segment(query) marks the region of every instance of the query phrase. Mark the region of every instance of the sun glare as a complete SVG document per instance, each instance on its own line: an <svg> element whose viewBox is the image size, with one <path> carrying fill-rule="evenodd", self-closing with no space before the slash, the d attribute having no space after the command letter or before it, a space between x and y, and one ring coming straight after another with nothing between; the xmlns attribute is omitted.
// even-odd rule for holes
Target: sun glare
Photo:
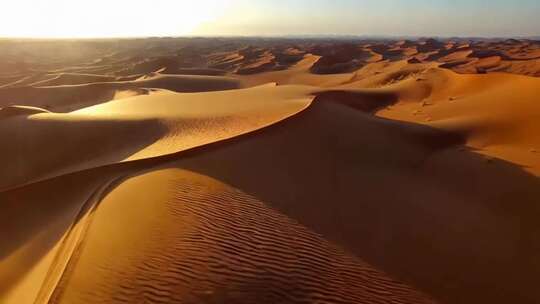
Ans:
<svg viewBox="0 0 540 304"><path fill-rule="evenodd" d="M18 0L3 4L0 14L0 37L66 38L77 37L89 38L94 37L134 37L158 35L162 36L167 35L175 36L192 34L196 29L206 23L215 21L225 11L232 1L222 0L199 0L193 1L159 0L146 1L92 0Z"/></svg>

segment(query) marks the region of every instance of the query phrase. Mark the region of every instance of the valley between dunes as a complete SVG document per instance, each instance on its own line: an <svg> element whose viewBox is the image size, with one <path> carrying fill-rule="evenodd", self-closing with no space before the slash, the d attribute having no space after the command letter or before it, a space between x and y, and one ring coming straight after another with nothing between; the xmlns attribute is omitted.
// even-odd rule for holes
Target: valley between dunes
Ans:
<svg viewBox="0 0 540 304"><path fill-rule="evenodd" d="M451 41L352 42L344 45L337 42L184 40L149 38L108 45L108 41L76 42L7 42L0 54L4 70L0 76L0 162L0 303L479 303L539 303L540 249L540 80L538 70L539 43L526 41L475 42ZM30 57L18 58L18 47L27 47Z"/></svg>

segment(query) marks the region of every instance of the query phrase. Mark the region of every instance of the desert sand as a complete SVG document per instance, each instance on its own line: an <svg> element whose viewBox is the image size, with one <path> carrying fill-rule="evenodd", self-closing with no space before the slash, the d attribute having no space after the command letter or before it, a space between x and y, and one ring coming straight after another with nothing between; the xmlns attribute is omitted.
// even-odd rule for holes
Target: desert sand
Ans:
<svg viewBox="0 0 540 304"><path fill-rule="evenodd" d="M540 42L530 40L426 39L397 41L369 40L214 38L151 38L112 40L0 40L0 137L2 141L0 183L0 303L495 303L539 303L540 240Z"/></svg>

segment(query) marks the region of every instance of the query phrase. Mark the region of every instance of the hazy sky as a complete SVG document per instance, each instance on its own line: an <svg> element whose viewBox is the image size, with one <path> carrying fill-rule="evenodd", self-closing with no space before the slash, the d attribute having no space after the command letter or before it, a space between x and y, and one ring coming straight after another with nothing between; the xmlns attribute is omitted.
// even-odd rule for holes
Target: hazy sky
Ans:
<svg viewBox="0 0 540 304"><path fill-rule="evenodd" d="M3 0L0 12L0 36L31 37L92 37L198 35L295 35L306 34L401 35L424 36L517 36L540 35L540 0L332 0L140 0Z"/></svg>

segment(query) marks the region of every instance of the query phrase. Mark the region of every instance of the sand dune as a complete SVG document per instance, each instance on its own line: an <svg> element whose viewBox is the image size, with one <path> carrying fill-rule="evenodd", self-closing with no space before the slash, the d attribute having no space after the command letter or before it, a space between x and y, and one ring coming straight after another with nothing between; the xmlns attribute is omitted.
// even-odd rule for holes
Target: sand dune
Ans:
<svg viewBox="0 0 540 304"><path fill-rule="evenodd" d="M538 270L532 257L537 240L534 236L539 190L537 178L503 161L493 159L488 162L480 155L463 148L461 136L415 125L405 125L374 119L361 113L354 113L344 106L327 103L312 107L279 126L282 128L207 153L201 152L178 162L178 166L217 178L252 194L380 269L417 287L445 303L474 303L487 300L491 303L504 303L511 299L524 303L533 303L538 296L532 292ZM254 180L237 168L244 165L251 170L266 173ZM271 147L288 147L276 156ZM524 230L531 231L527 239L522 239ZM491 293L495 285L498 293ZM254 161L246 162L248 155ZM478 261L473 267L471 260Z"/></svg>
<svg viewBox="0 0 540 304"><path fill-rule="evenodd" d="M0 73L0 162L0 229L6 235L0 243L0 303L461 303L539 303L540 293L536 287L540 269L537 262L540 185L540 105L538 101L538 44L528 40L507 40L327 41L296 39L226 39L149 38L122 41L12 42L0 50L5 69Z"/></svg>
<svg viewBox="0 0 540 304"><path fill-rule="evenodd" d="M483 76L471 75L458 75L444 70L432 70L421 76L426 78L425 82L430 88L431 93L423 99L416 102L402 102L389 109L381 111L379 116L425 124L438 128L460 133L467 138L468 145L476 149L481 153L508 160L535 174L540 176L540 161L539 154L535 153L540 145L540 138L534 135L540 133L540 125L537 114L540 109L540 105L537 101L537 89L540 85L540 79L504 74L495 74Z"/></svg>
<svg viewBox="0 0 540 304"><path fill-rule="evenodd" d="M240 79L247 85L251 86L274 82L280 85L291 84L299 84L324 87L332 87L349 81L355 75L352 73L328 74L315 74L310 71L311 67L322 57L310 54L305 56L302 60L285 70L261 73L247 76L243 75L236 76L236 78Z"/></svg>
<svg viewBox="0 0 540 304"><path fill-rule="evenodd" d="M209 66L215 68L229 70L241 75L252 74L277 70L281 70L285 69L301 60L306 52L293 48L288 48L278 47L267 49L249 46L230 52L226 52L209 55Z"/></svg>
<svg viewBox="0 0 540 304"><path fill-rule="evenodd" d="M64 114L52 113L35 113L34 108L8 108L0 112L19 110L16 115L11 115L0 120L0 131L5 141L5 147L1 153L2 159L14 160L5 164L5 169L0 175L0 189L7 189L59 175L120 162L131 161L174 153L204 144L236 136L268 125L294 114L307 106L309 101L305 92L310 88L300 87L282 88L271 86L217 93L193 94L180 94L166 91L114 101ZM34 152L44 146L51 147L38 154ZM236 100L233 107L230 100ZM13 136L14 128L18 132Z"/></svg>
<svg viewBox="0 0 540 304"><path fill-rule="evenodd" d="M0 88L0 106L21 105L29 105L52 110L58 112L68 112L112 100L120 93L126 92L132 95L148 94L148 89L165 89L180 92L201 92L227 90L242 88L242 84L238 81L227 77L215 76L169 75L156 73L151 75L138 77L131 81L99 82L72 85L64 85L42 86L38 83L36 85Z"/></svg>
<svg viewBox="0 0 540 304"><path fill-rule="evenodd" d="M245 193L207 177L176 169L164 169L130 178L115 189L102 201L104 207L95 212L83 246L76 258L71 260L66 273L51 298L51 303L76 303L83 299L96 302L209 302L262 303L289 302L316 302L351 303L361 302L432 303L428 298L393 280L343 251L294 221ZM144 187L154 203L149 205L146 198L136 194L139 187ZM91 271L96 268L107 270L103 272Z"/></svg>

